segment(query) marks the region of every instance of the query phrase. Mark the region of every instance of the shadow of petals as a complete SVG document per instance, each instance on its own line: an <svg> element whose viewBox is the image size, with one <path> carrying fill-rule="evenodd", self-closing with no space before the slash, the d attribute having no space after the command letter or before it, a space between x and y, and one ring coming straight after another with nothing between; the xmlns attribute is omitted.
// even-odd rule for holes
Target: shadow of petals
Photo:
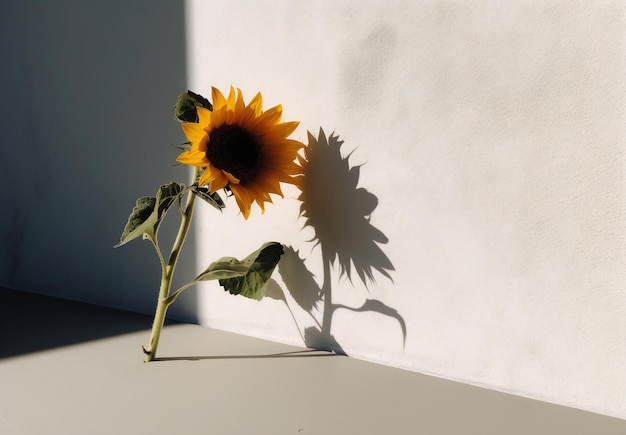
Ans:
<svg viewBox="0 0 626 435"><path fill-rule="evenodd" d="M322 128L317 139L309 132L309 144L306 148L304 165L306 175L302 178L300 186L302 192L299 198L302 202L301 213L305 219L305 225L312 227L315 232L315 240L321 247L324 260L334 264L337 260L342 274L346 274L351 281L354 271L365 285L374 281L374 270L391 280L390 271L394 270L392 263L378 245L388 241L387 237L370 223L370 217L378 204L378 198L363 188L358 187L361 166L350 167L349 160L350 155L343 157L341 153L342 142L333 133L327 138Z"/></svg>

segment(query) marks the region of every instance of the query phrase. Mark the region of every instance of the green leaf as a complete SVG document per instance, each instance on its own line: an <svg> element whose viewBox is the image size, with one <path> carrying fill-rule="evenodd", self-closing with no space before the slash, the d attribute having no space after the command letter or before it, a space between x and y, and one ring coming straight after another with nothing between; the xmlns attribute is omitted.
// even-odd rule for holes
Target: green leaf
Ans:
<svg viewBox="0 0 626 435"><path fill-rule="evenodd" d="M204 200L214 207L220 211L225 208L225 204L218 193L216 191L212 194L210 193L208 188L204 187L200 187L194 184L191 188L192 193L196 195L200 198Z"/></svg>
<svg viewBox="0 0 626 435"><path fill-rule="evenodd" d="M284 251L283 245L276 242L270 242L265 244L259 249L241 261L233 257L225 257L211 264L207 270L197 277L196 281L214 280L218 279L220 284L225 290L234 295L240 295L257 300L261 300L265 294L266 287L269 280Z"/></svg>
<svg viewBox="0 0 626 435"><path fill-rule="evenodd" d="M248 271L248 267L234 257L223 257L213 263L201 274L194 281L204 281L220 279L225 279L245 275Z"/></svg>
<svg viewBox="0 0 626 435"><path fill-rule="evenodd" d="M196 108L197 106L205 108L211 111L213 110L213 106L205 97L188 90L187 92L179 96L175 108L175 115L178 120L184 122L198 122L198 118Z"/></svg>
<svg viewBox="0 0 626 435"><path fill-rule="evenodd" d="M184 190L185 186L179 183L172 182L161 186L158 191L156 197L143 197L138 199L129 217L119 242L114 248L121 246L142 235L144 239L149 238L156 243L156 235L160 224L168 209L180 196Z"/></svg>

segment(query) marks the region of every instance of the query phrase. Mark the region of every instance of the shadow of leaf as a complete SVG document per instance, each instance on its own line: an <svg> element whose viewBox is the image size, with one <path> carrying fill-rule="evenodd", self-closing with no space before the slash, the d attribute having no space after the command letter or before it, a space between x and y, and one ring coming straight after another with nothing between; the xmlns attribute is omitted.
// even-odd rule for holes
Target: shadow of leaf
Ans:
<svg viewBox="0 0 626 435"><path fill-rule="evenodd" d="M375 299L367 299L361 307L355 308L340 304L333 305L335 310L340 308L355 312L364 312L369 311L378 313L393 318L398 321L399 324L402 331L403 339L403 345L405 347L407 331L406 324L402 316L398 312L398 311Z"/></svg>
<svg viewBox="0 0 626 435"><path fill-rule="evenodd" d="M318 309L318 305L322 298L321 290L313 275L307 268L303 260L299 255L299 253L289 246L285 246L283 256L279 264L279 273L283 281L289 290L291 295L295 301L301 308L310 313Z"/></svg>

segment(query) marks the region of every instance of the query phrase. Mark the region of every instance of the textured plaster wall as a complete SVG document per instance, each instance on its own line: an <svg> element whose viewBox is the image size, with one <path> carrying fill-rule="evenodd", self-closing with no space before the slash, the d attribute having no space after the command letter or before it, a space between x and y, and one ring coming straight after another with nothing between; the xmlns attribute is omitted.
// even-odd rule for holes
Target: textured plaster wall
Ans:
<svg viewBox="0 0 626 435"><path fill-rule="evenodd" d="M345 174L335 146L320 148L315 182L324 190L319 202L309 201L325 240L309 241L316 233L299 214L298 192L286 190L286 198L244 222L232 200L223 215L203 208L197 232L198 268L223 255L245 256L266 240L277 240L292 246L270 286L271 297L259 302L231 297L211 282L191 292L199 299L197 318L206 325L287 342L340 348L352 356L626 418L626 319L624 193L624 7L622 2L413 2L278 1L270 3L189 1L187 11L189 88L209 95L211 85L225 89L232 84L241 88L248 99L263 90L266 108L282 102L285 119L302 121L294 137L307 142L307 131L333 133L345 142L339 150L351 166L363 166L351 177ZM325 315L319 292L332 292L332 316ZM373 272L374 282L362 281L357 272ZM340 271L352 259L351 280ZM334 253L341 255L326 269Z"/></svg>

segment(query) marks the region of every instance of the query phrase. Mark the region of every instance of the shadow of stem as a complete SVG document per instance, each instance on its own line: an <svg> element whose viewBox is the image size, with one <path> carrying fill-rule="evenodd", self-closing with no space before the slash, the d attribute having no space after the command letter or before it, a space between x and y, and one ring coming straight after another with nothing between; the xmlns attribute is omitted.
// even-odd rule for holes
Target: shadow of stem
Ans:
<svg viewBox="0 0 626 435"><path fill-rule="evenodd" d="M223 355L201 356L189 356L161 357L155 358L151 361L186 361L209 360L236 359L257 359L280 358L300 358L323 357L336 356L335 354L324 351L310 349L312 350L308 350L269 354L245 355Z"/></svg>

